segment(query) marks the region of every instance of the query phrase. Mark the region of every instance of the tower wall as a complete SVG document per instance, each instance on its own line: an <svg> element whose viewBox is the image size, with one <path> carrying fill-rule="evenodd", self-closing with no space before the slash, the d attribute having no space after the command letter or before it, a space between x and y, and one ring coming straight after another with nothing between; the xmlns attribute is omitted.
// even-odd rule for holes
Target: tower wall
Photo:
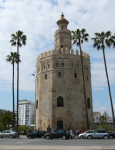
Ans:
<svg viewBox="0 0 115 150"><path fill-rule="evenodd" d="M47 130L48 125L50 125L52 129L53 128L57 128L57 121L62 120L63 122L63 129L67 129L69 123L70 128L72 128L74 132L79 127L82 131L86 124L86 116L85 105L84 96L83 85L80 58L80 54L79 56L77 49L75 52L71 49L66 48L65 51L62 48L60 54L58 50L54 50L46 52L40 55L37 59L37 63L36 68L37 66L36 95L36 100L38 100L38 109L36 109L36 124L37 128L41 128L43 130ZM84 76L85 75L86 97L90 99L90 107L88 110L89 121L91 124L90 128L92 128L93 122L93 118L92 113L93 115L92 102L91 80L90 65L90 60L89 55L83 52ZM64 107L57 107L57 99L59 96L63 97L64 105ZM61 72L61 78L57 77L59 72ZM75 73L77 73L77 78L74 77ZM56 63L58 63L58 67L56 67ZM45 79L45 75L47 75L47 79ZM62 63L64 63L64 65L62 68ZM73 63L73 67L72 68L71 63ZM48 65L49 63L50 67L48 69ZM87 81L87 77L88 75L88 79ZM45 70L44 68L45 65Z"/></svg>

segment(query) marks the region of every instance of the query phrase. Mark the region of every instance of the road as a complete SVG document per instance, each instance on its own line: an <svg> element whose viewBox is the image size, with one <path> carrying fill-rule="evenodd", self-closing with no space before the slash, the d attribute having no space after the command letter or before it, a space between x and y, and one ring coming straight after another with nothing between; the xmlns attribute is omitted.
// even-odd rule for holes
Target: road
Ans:
<svg viewBox="0 0 115 150"><path fill-rule="evenodd" d="M42 149L55 150L53 149L59 150L63 149L70 150L68 149L72 150L76 149L83 150L87 149L87 150L91 149L95 150L93 149L115 149L115 139L109 140L111 139L106 140L102 139L90 139L92 140L84 139L73 139L69 140L55 139L51 140L41 139L29 139L23 136L21 136L20 139L16 138L0 138L0 149L32 149L39 149L44 150Z"/></svg>

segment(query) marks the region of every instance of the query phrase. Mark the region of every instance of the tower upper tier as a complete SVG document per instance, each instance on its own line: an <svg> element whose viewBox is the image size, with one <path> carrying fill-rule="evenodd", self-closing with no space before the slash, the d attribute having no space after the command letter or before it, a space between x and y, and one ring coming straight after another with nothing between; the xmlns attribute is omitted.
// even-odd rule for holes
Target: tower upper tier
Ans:
<svg viewBox="0 0 115 150"><path fill-rule="evenodd" d="M65 19L63 13L62 14L60 20L57 21L58 28L59 29L55 31L55 50L59 50L61 54L61 48L65 49L67 47L69 49L71 49L71 42L70 38L71 34L71 31L67 29L67 25L69 24L69 21Z"/></svg>

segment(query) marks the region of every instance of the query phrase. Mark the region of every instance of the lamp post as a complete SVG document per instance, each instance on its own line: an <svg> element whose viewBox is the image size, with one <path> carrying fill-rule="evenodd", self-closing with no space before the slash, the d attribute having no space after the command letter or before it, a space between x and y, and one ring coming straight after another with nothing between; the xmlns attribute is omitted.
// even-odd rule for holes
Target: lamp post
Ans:
<svg viewBox="0 0 115 150"><path fill-rule="evenodd" d="M34 131L36 128L36 78L35 74L31 74L35 77L35 117L34 122L35 126L34 127Z"/></svg>

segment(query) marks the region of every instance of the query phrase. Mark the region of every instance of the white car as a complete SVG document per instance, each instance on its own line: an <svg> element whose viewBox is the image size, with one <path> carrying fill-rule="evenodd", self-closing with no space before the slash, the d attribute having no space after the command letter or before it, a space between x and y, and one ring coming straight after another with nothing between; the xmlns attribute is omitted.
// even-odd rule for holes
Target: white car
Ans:
<svg viewBox="0 0 115 150"><path fill-rule="evenodd" d="M0 138L6 137L10 137L13 138L18 137L18 133L14 131L9 130L5 130L0 133Z"/></svg>
<svg viewBox="0 0 115 150"><path fill-rule="evenodd" d="M87 130L87 131L78 135L78 138L83 139L83 138L87 138L87 135L90 134L94 133L94 130Z"/></svg>

